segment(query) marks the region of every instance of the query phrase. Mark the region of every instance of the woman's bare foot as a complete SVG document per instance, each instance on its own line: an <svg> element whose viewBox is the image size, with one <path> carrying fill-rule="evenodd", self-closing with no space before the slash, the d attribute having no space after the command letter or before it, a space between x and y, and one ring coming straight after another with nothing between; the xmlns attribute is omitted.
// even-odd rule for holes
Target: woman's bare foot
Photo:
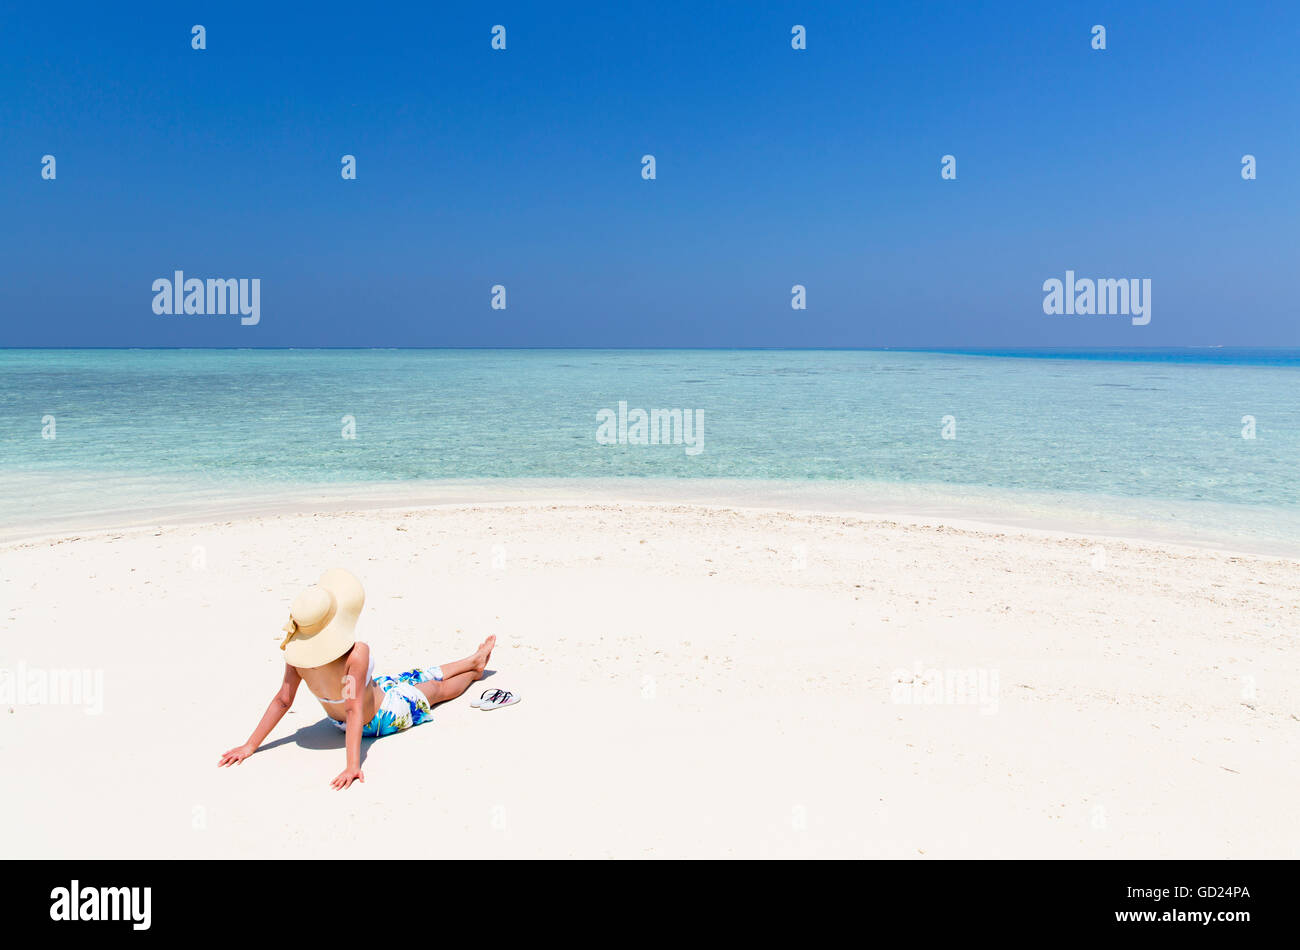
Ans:
<svg viewBox="0 0 1300 950"><path fill-rule="evenodd" d="M485 639L470 659L476 674L476 679L480 678L486 666L496 642L496 637L493 635Z"/></svg>
<svg viewBox="0 0 1300 950"><path fill-rule="evenodd" d="M481 678L496 642L496 636L489 636L479 646L476 652L463 659L441 664L444 680L449 680L465 674L472 674L471 678L464 683L454 695L459 695L469 683Z"/></svg>

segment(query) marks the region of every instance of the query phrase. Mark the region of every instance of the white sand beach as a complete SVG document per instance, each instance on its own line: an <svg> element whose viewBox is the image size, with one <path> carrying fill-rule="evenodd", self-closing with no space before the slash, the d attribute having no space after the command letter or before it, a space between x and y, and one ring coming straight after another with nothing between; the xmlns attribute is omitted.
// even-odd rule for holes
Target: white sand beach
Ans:
<svg viewBox="0 0 1300 950"><path fill-rule="evenodd" d="M573 500L247 515L231 521L76 532L0 545L0 667L32 674L86 670L102 675L102 701L32 704L24 685L0 707L0 750L6 790L0 836L7 857L903 857L1297 857L1300 819L1294 806L1300 714L1300 561L1149 541L857 514L661 503ZM363 744L365 783L337 793L327 785L343 766L343 740L306 689L264 748L239 767L216 769L221 752L246 740L280 681L279 629L293 594L331 565L355 571L368 590L359 630L385 673L460 658L491 633L500 639L485 683L521 693L519 705L487 714L468 707L469 694L438 708L434 723Z"/></svg>

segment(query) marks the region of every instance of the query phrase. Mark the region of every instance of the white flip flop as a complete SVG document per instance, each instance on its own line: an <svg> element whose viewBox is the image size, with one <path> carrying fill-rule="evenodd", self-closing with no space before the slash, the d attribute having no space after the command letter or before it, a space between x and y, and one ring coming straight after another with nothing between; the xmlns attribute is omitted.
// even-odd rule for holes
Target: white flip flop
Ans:
<svg viewBox="0 0 1300 950"><path fill-rule="evenodd" d="M520 699L519 695L510 691L500 690L496 690L484 698L483 698L480 704L480 708L484 711L500 708L518 703Z"/></svg>
<svg viewBox="0 0 1300 950"><path fill-rule="evenodd" d="M479 697L471 700L470 704L471 708L480 708L483 704L484 700L491 695L500 691L494 688L490 688L483 691Z"/></svg>

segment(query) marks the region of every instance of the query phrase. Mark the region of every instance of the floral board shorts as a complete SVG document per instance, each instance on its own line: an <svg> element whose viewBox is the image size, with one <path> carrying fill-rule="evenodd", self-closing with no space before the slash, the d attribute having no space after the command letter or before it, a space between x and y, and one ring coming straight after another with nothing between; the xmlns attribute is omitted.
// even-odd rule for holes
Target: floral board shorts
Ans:
<svg viewBox="0 0 1300 950"><path fill-rule="evenodd" d="M363 726L362 737L377 738L393 734L432 719L432 709L426 697L414 684L430 681L442 681L443 675L440 666L404 672L395 677L383 675L374 677L373 682L384 690L384 698L373 718ZM331 719L340 730L346 731L346 723Z"/></svg>

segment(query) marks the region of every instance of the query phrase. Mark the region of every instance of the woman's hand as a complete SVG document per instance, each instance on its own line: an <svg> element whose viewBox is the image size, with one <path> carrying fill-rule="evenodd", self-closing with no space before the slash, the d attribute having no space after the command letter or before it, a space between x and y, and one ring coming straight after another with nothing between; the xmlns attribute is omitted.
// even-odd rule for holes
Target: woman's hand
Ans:
<svg viewBox="0 0 1300 950"><path fill-rule="evenodd" d="M256 749L247 744L233 748L224 753L217 767L224 767L240 763L255 752Z"/></svg>
<svg viewBox="0 0 1300 950"><path fill-rule="evenodd" d="M364 774L360 768L347 768L342 772L330 783L333 788L337 790L347 789L353 781L358 780L364 783Z"/></svg>

